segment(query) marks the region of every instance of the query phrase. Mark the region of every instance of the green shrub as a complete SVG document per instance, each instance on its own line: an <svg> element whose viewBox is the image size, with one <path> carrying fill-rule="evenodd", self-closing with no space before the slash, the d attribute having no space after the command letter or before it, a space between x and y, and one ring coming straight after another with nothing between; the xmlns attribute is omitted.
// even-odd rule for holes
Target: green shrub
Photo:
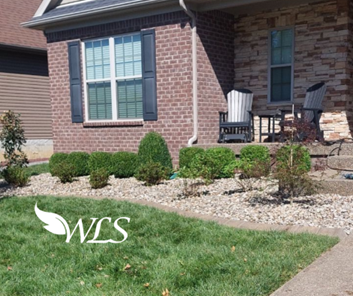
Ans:
<svg viewBox="0 0 353 296"><path fill-rule="evenodd" d="M66 160L60 163L60 165L58 165L54 166L53 171L53 176L57 176L60 179L61 183L72 183L73 181L74 175L74 171L75 167L70 163Z"/></svg>
<svg viewBox="0 0 353 296"><path fill-rule="evenodd" d="M293 165L298 166L298 169L304 172L310 172L311 168L311 159L310 154L307 148L303 146L297 145L289 145L281 147L277 152L276 155L277 167L280 166L287 166L287 165L291 160L291 151L292 149L292 153Z"/></svg>
<svg viewBox="0 0 353 296"><path fill-rule="evenodd" d="M100 189L105 187L108 185L109 177L110 176L109 171L105 168L101 168L96 170L91 171L89 180L90 184L93 189Z"/></svg>
<svg viewBox="0 0 353 296"><path fill-rule="evenodd" d="M151 162L156 163L160 163L164 168L168 169L169 174L173 171L172 159L166 143L163 137L159 134L155 132L149 132L141 141L139 147L138 153L139 161L139 165L144 165Z"/></svg>
<svg viewBox="0 0 353 296"><path fill-rule="evenodd" d="M271 158L269 149L267 147L258 145L249 145L245 147L241 151L240 157L242 165L241 169L246 176L252 178L257 178L269 175L271 168Z"/></svg>
<svg viewBox="0 0 353 296"><path fill-rule="evenodd" d="M233 164L235 170L235 155L231 149L222 147L216 148L211 148L205 151L205 153L200 153L196 154L191 163L188 167L181 168L179 175L183 178L196 178L201 177L206 180L207 183L212 183L215 179L224 178L230 178L234 177L234 171L231 166Z"/></svg>
<svg viewBox="0 0 353 296"><path fill-rule="evenodd" d="M224 176L224 178L234 178L236 171L240 170L242 165L241 161L237 160L234 160L226 166L225 167L222 172Z"/></svg>
<svg viewBox="0 0 353 296"><path fill-rule="evenodd" d="M318 184L312 180L308 174L311 167L311 161L309 151L305 147L298 145L289 145L281 148L277 151L276 157L277 161L275 173L275 177L279 182L279 191L283 199L284 198L292 198L293 202L293 197L303 195L311 195L317 192Z"/></svg>
<svg viewBox="0 0 353 296"><path fill-rule="evenodd" d="M114 154L113 153L112 160L112 173L114 174L115 178L128 178L132 177L136 174L138 166L138 158L137 154L130 152L118 152Z"/></svg>
<svg viewBox="0 0 353 296"><path fill-rule="evenodd" d="M67 160L68 156L68 154L64 153L54 153L51 157L49 161L49 170L53 177L54 175L55 177L54 169L59 165L60 167L61 163L62 163Z"/></svg>
<svg viewBox="0 0 353 296"><path fill-rule="evenodd" d="M93 152L90 156L89 158L88 165L90 172L97 170L101 168L105 168L109 173L110 174L112 174L113 170L112 154L107 152Z"/></svg>
<svg viewBox="0 0 353 296"><path fill-rule="evenodd" d="M9 110L3 113L0 117L0 122L2 126L0 133L0 139L1 145L4 151L3 155L6 162L6 167L22 167L29 163L26 154L21 150L26 143L25 132L20 118L20 114L15 114L13 111Z"/></svg>
<svg viewBox="0 0 353 296"><path fill-rule="evenodd" d="M179 167L182 168L190 168L192 161L195 159L196 155L200 154L205 153L205 150L201 148L197 147L189 147L185 148L182 148L179 153Z"/></svg>
<svg viewBox="0 0 353 296"><path fill-rule="evenodd" d="M170 169L163 166L158 162L157 163L149 162L148 163L141 165L136 176L137 180L144 181L147 186L150 186L157 185L163 180L167 179L170 171Z"/></svg>
<svg viewBox="0 0 353 296"><path fill-rule="evenodd" d="M6 182L11 185L18 187L22 187L28 184L29 179L29 175L26 173L25 168L18 166L9 166L3 170L2 174Z"/></svg>
<svg viewBox="0 0 353 296"><path fill-rule="evenodd" d="M229 148L222 147L218 147L216 148L211 148L207 150L206 149L206 153L209 157L214 159L215 164L218 169L219 167L219 171L216 175L216 179L223 178L230 178L235 176L233 175L229 175L229 173L226 173L225 170L228 165L235 161L235 155L233 151Z"/></svg>
<svg viewBox="0 0 353 296"><path fill-rule="evenodd" d="M88 153L84 152L73 152L68 155L67 160L70 163L74 166L74 177L86 176L90 174L89 173L88 163L90 155Z"/></svg>

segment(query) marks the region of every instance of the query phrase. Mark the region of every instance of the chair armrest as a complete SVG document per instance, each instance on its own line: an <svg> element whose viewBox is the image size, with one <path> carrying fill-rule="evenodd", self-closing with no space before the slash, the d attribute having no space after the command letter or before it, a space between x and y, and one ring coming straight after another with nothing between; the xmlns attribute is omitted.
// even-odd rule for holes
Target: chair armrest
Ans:
<svg viewBox="0 0 353 296"><path fill-rule="evenodd" d="M322 109L318 108L303 108L305 107L299 109L302 111L312 111L316 112L316 111L320 113L324 112L323 111Z"/></svg>

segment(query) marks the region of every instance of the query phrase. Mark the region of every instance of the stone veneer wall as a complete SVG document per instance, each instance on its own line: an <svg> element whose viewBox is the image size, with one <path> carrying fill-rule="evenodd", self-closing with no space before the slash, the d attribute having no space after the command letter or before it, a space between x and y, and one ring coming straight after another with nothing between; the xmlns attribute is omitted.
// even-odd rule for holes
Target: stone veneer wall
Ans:
<svg viewBox="0 0 353 296"><path fill-rule="evenodd" d="M295 104L302 104L304 100L306 89L316 83L323 81L327 83L328 87L324 102L324 113L321 121L326 139L336 139L350 136L350 129L348 121L351 120L351 111L352 98L351 83L352 65L348 65L348 55L352 55L351 50L352 42L348 26L352 21L352 17L349 23L349 0L339 0L335 1L322 1L310 4L306 4L285 8L280 8L253 14L238 16L235 21L235 88L243 87L251 89L254 93L254 111L281 108L277 106L271 106L267 105L268 73L268 33L270 29L292 26L295 30L294 99ZM254 126L259 127L258 119Z"/></svg>

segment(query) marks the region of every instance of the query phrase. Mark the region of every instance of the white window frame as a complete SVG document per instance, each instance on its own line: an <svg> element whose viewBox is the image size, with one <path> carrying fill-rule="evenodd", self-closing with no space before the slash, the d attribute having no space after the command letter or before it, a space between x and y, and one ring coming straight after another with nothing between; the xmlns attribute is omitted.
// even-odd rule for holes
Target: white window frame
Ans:
<svg viewBox="0 0 353 296"><path fill-rule="evenodd" d="M133 76L121 77L116 77L115 47L114 39L120 37L139 35L142 34L139 32L133 32L131 33L104 37L91 39L81 40L82 48L82 53L81 51L82 59L83 78L84 88L85 116L85 122L90 123L100 123L123 122L139 122L143 121L143 118L132 118L120 119L118 118L117 97L117 81L121 80L136 79L143 79L142 74ZM101 40L109 40L110 66L110 78L100 79L87 79L86 58L85 54L86 50L85 42L103 41ZM91 120L89 117L88 89L88 83L101 82L109 82L109 80L111 84L112 108L112 119L110 120L105 119L101 120ZM141 61L141 68L142 66L142 59Z"/></svg>
<svg viewBox="0 0 353 296"><path fill-rule="evenodd" d="M268 37L268 104L271 105L288 105L293 103L294 99L294 61L295 61L294 57L295 51L295 27L290 26L292 27L280 27L269 30ZM282 31L285 30L292 30L292 59L291 63L288 64L272 65L272 32L277 31ZM279 101L273 102L271 101L272 85L272 71L270 71L274 68L281 68L288 67L290 66L291 68L291 97L290 101Z"/></svg>

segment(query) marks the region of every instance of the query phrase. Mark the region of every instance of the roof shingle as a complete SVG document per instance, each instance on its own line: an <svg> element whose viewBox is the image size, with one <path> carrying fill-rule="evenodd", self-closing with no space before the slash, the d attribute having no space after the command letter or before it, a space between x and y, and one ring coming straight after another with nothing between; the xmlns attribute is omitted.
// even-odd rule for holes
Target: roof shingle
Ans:
<svg viewBox="0 0 353 296"><path fill-rule="evenodd" d="M37 48L42 49L46 49L46 39L42 32L26 28L21 27L20 23L30 20L35 13L37 9L41 4L41 0L0 0L0 43L9 45L25 47Z"/></svg>

